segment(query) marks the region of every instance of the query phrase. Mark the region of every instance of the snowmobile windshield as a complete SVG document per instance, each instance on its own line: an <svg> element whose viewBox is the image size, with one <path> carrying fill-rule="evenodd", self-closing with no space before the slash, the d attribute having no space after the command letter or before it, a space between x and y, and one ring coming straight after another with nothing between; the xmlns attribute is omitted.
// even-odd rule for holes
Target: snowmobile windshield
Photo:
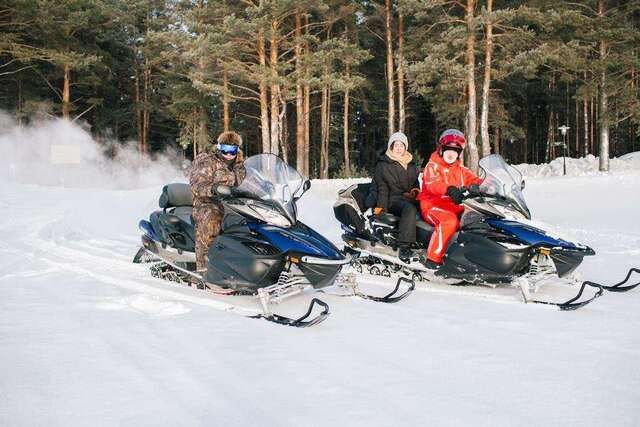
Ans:
<svg viewBox="0 0 640 427"><path fill-rule="evenodd" d="M305 179L296 169L290 166L277 156L273 154L259 154L246 159L244 164L247 172L246 177L237 189L243 193L253 198L258 199L273 205L295 225L297 213L295 202L304 192L303 187Z"/></svg>
<svg viewBox="0 0 640 427"><path fill-rule="evenodd" d="M497 154L492 154L480 160L479 165L482 171L483 182L480 187L481 191L490 195L498 196L510 200L525 217L530 218L531 216L522 192L524 180L521 173L517 169L512 166L507 164L501 156Z"/></svg>

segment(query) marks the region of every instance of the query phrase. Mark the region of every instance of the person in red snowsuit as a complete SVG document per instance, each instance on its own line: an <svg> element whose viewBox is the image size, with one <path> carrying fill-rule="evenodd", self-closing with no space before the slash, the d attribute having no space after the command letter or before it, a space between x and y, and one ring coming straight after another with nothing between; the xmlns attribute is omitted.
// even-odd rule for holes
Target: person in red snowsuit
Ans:
<svg viewBox="0 0 640 427"><path fill-rule="evenodd" d="M448 129L442 133L438 141L436 151L432 154L423 174L423 183L421 192L417 198L420 202L421 215L424 220L435 227L427 251L425 265L430 268L437 269L442 263L448 243L459 228L459 215L465 210L461 205L466 190L473 194L479 191L478 186L483 180L461 164L460 158L465 146L465 137L461 131L454 129Z"/></svg>

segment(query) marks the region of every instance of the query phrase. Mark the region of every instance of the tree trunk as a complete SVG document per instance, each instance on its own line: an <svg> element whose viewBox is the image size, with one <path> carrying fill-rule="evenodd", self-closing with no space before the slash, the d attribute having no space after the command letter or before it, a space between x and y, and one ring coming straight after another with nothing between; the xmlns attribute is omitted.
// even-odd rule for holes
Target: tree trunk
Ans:
<svg viewBox="0 0 640 427"><path fill-rule="evenodd" d="M280 86L277 81L278 75L278 71L277 67L278 63L278 40L277 38L278 22L274 20L271 25L270 54L270 65L272 82L270 86L271 94L271 130L271 142L269 152L278 155L279 151L280 132L279 123L279 114L280 110L279 106L280 98Z"/></svg>
<svg viewBox="0 0 640 427"><path fill-rule="evenodd" d="M399 125L399 131L404 133L405 131L406 114L405 107L405 97L404 58L404 18L402 13L398 13L398 60L397 69L398 79Z"/></svg>
<svg viewBox="0 0 640 427"><path fill-rule="evenodd" d="M466 60L466 77L468 94L467 123L467 140L469 168L476 174L478 171L478 164L479 160L478 149L476 141L477 130L476 107L475 66L475 35L474 20L475 0L467 0L466 9L467 36L465 60Z"/></svg>
<svg viewBox="0 0 640 427"><path fill-rule="evenodd" d="M586 94L583 99L583 106L584 126L583 155L586 157L589 153L589 124L588 103L588 99ZM585 73L585 83L586 81L586 71Z"/></svg>
<svg viewBox="0 0 640 427"><path fill-rule="evenodd" d="M328 153L330 122L330 88L326 85L322 88L321 111L321 143L320 176L321 179L328 179L329 162Z"/></svg>
<svg viewBox="0 0 640 427"><path fill-rule="evenodd" d="M544 163L549 163L552 150L553 139L554 131L554 115L553 110L550 109L549 114L547 132L547 142L546 146Z"/></svg>
<svg viewBox="0 0 640 427"><path fill-rule="evenodd" d="M604 40L600 40L600 49L599 49L601 65L602 69L600 73L599 96L600 100L599 107L600 143L599 156L599 171L609 171L609 131L608 108L608 96L606 88L606 81L607 77L606 73L605 62L607 58L607 44ZM598 0L598 17L604 17L604 0Z"/></svg>
<svg viewBox="0 0 640 427"><path fill-rule="evenodd" d="M143 75L143 129L142 136L142 153L147 155L148 151L150 113L150 100L151 78L151 72L150 67L147 60L145 60L145 67Z"/></svg>
<svg viewBox="0 0 640 427"><path fill-rule="evenodd" d="M595 149L594 151L595 145L595 102L593 97L594 96L590 97L590 135L589 139L590 149L590 153L595 154Z"/></svg>
<svg viewBox="0 0 640 427"><path fill-rule="evenodd" d="M580 149L579 128L579 101L577 97L575 99L575 153L577 158L581 157L580 156Z"/></svg>
<svg viewBox="0 0 640 427"><path fill-rule="evenodd" d="M228 74L225 66L223 73L223 86L224 84L223 92L224 90L223 97L223 128L225 132L230 131L230 116L229 103Z"/></svg>
<svg viewBox="0 0 640 427"><path fill-rule="evenodd" d="M350 163L349 150L349 103L350 93L349 89L346 89L344 94L343 123L343 138L344 160L344 164L346 177L351 177Z"/></svg>
<svg viewBox="0 0 640 427"><path fill-rule="evenodd" d="M289 164L288 155L288 133L287 110L287 105L281 96L280 101L280 111L279 115L278 128L280 129L279 136L280 152L282 153L282 157L285 163Z"/></svg>
<svg viewBox="0 0 640 427"><path fill-rule="evenodd" d="M257 51L261 70L259 79L260 105L260 118L261 126L262 148L262 153L269 153L271 145L270 140L269 112L268 101L268 93L265 74L266 72L266 55L264 29L260 29L258 33L257 42Z"/></svg>
<svg viewBox="0 0 640 427"><path fill-rule="evenodd" d="M489 102L491 78L491 66L493 46L492 23L490 16L486 26L485 58L482 94L481 130L482 146L482 156L485 157L491 154L488 119L489 113ZM487 0L487 10L488 14L492 14L492 6L493 0Z"/></svg>
<svg viewBox="0 0 640 427"><path fill-rule="evenodd" d="M143 132L143 120L141 104L139 73L138 66L136 65L134 80L134 91L135 113L136 120L138 139L138 152L143 153L144 149Z"/></svg>
<svg viewBox="0 0 640 427"><path fill-rule="evenodd" d="M528 163L529 143L529 123L528 106L524 111L524 163Z"/></svg>
<svg viewBox="0 0 640 427"><path fill-rule="evenodd" d="M198 121L197 119L198 126L198 139L201 151L205 149L208 144L209 137L208 132L208 119L207 114L203 106L198 106Z"/></svg>
<svg viewBox="0 0 640 427"><path fill-rule="evenodd" d="M391 20L392 18L392 11L391 0L385 0L385 9L386 17L385 21L386 37L386 49L387 53L386 70L388 97L388 136L390 137L395 131L395 108L394 85L394 72L393 57L392 34Z"/></svg>
<svg viewBox="0 0 640 427"><path fill-rule="evenodd" d="M496 128L495 130L494 128L494 141L493 145L495 154L500 154L501 152L500 139L501 139L500 128ZM490 150L489 149L489 153L485 154L483 152L483 157L487 156L491 154Z"/></svg>
<svg viewBox="0 0 640 427"><path fill-rule="evenodd" d="M197 128L197 110L195 107L194 110L192 114L192 120L193 130L192 128L193 136L193 160L194 158L194 161L198 154L198 149L199 147L197 133L198 135Z"/></svg>
<svg viewBox="0 0 640 427"><path fill-rule="evenodd" d="M310 157L310 100L311 92L309 84L305 84L303 89L304 95L303 116L304 114L304 166L303 173L305 177L310 177L310 163L309 165ZM305 14L305 31L308 36L309 33L309 16ZM305 41L304 54L309 55L310 50L309 43Z"/></svg>
<svg viewBox="0 0 640 427"><path fill-rule="evenodd" d="M296 168L303 173L305 169L305 128L304 105L304 92L299 73L296 84ZM295 35L296 39L295 44L295 57L296 69L300 74L302 70L302 49L301 42L302 32L301 28L302 24L301 16L298 10L295 17Z"/></svg>
<svg viewBox="0 0 640 427"><path fill-rule="evenodd" d="M23 103L22 86L22 79L19 75L17 78L17 97L16 116L16 120L19 128L21 128L23 124L23 120L22 107Z"/></svg>
<svg viewBox="0 0 640 427"><path fill-rule="evenodd" d="M70 119L70 111L71 107L70 102L70 74L71 70L69 64L64 64L64 78L62 96L62 109L63 117L66 121Z"/></svg>

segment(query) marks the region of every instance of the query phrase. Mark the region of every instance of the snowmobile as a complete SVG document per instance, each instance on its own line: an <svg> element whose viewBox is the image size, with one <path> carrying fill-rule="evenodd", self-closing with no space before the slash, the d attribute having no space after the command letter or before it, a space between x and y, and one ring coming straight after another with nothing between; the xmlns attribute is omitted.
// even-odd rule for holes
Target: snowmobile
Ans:
<svg viewBox="0 0 640 427"><path fill-rule="evenodd" d="M215 192L224 209L224 217L221 234L213 241L208 251L208 267L204 275L196 271L195 256L195 228L192 216L192 194L189 184L173 183L164 187L159 200L160 210L153 212L147 220L140 220L139 227L142 232L142 246L134 258L134 263L155 262L150 271L153 276L211 291L219 295L234 296L253 295L259 299L261 309L248 309L240 305L226 304L228 310L288 326L307 327L322 322L329 314L329 305L317 298L312 298L305 315L294 319L273 312L272 305L303 292L307 288L318 290L334 285L350 290L350 296L355 295L382 302L394 302L407 296L413 287L398 296L396 291L384 297L366 295L359 290L353 276L340 274L343 267L352 260L318 233L297 219L297 202L310 187L311 183L277 156L270 154L254 155L245 160L246 177L239 187L218 186ZM322 311L314 317L310 317L317 306Z"/></svg>
<svg viewBox="0 0 640 427"><path fill-rule="evenodd" d="M592 248L551 235L530 223L531 215L522 192L525 186L523 177L515 168L507 164L501 156L495 154L483 158L479 164L483 180L479 194L472 195L466 190L459 230L449 242L442 266L435 270L427 268L419 259L424 256L434 227L418 218L416 243L412 247L414 255L409 263L399 260L397 250L398 218L389 214L365 215L370 184L355 184L341 191L334 206L334 213L344 232L345 252L353 255L352 267L359 272L367 270L370 274L389 277L401 273L409 275L416 281L442 282L447 284L497 287L503 285L518 286L525 302L553 305L563 310L573 310L588 304L607 290L619 292L629 290L638 285L625 286L632 272L640 272L636 269L631 270L624 281L612 286L606 286L591 282L583 282L576 297L560 303L535 299L532 294L539 290L539 285L549 283L549 277L566 278L580 265L584 257L596 254ZM595 293L589 298L582 297L586 288L595 288Z"/></svg>

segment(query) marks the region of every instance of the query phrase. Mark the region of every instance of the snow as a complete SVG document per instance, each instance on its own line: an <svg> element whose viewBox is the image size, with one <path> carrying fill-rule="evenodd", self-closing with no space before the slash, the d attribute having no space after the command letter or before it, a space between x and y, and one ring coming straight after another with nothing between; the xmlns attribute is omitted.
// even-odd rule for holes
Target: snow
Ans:
<svg viewBox="0 0 640 427"><path fill-rule="evenodd" d="M564 171L563 158L559 157L547 164L537 165L524 164L514 165L526 178L541 178L557 176L562 176ZM575 177L578 176L589 176L607 174L599 171L599 158L592 155L588 155L585 157L576 159L567 157L566 162L567 175ZM616 174L635 173L640 170L640 152L633 152L620 157L611 159L610 164L610 172Z"/></svg>
<svg viewBox="0 0 640 427"><path fill-rule="evenodd" d="M3 218L0 229L0 425L346 425L636 425L640 412L640 289L624 294L608 294L578 312L561 312L534 306L419 290L398 304L386 305L355 299L320 295L331 307L332 315L322 324L309 329L286 328L216 310L214 301L204 294L150 278L147 267L130 263L139 242L137 222L155 208L162 184L181 177L166 159L139 169L113 162L94 169L84 168L78 179L70 175L64 183L52 179L46 160L3 178L0 195ZM570 167L571 177L554 176L552 166L527 166L525 196L537 224L594 248L598 256L587 258L578 271L584 278L611 283L622 279L629 267L640 266L640 199L640 169L636 159L612 161L612 173L593 173L594 160L587 159ZM315 181L299 206L303 221L339 244L340 230L331 210L337 191L353 181ZM16 136L0 135L1 165L20 163L7 146ZM44 134L34 131L35 141Z"/></svg>

